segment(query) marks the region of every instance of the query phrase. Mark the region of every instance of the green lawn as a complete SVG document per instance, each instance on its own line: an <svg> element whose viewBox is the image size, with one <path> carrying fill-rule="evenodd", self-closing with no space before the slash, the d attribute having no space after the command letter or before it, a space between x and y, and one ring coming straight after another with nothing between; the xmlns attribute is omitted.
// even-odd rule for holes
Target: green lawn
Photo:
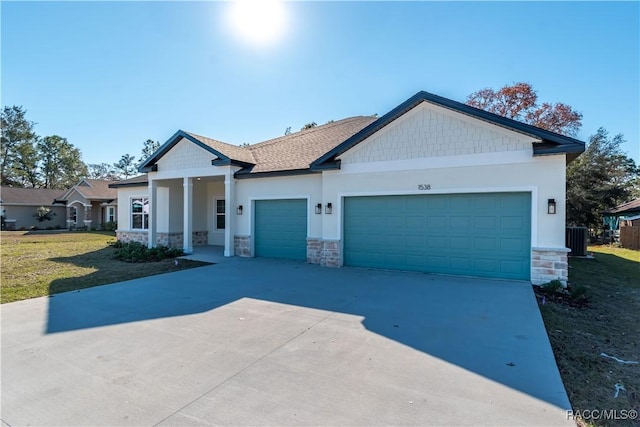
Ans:
<svg viewBox="0 0 640 427"><path fill-rule="evenodd" d="M594 259L570 259L569 282L571 286L582 285L589 287L590 302L587 308L575 308L555 303L548 303L540 307L565 387L574 410L640 410L640 364L624 364L602 357L601 352L625 360L640 361L640 251L636 251L608 246L594 246L587 249L594 254ZM640 421L622 420L613 421L600 420L587 423L587 425L638 426ZM618 398L614 398L615 383L622 384L626 390L620 392Z"/></svg>
<svg viewBox="0 0 640 427"><path fill-rule="evenodd" d="M114 232L64 232L2 232L0 236L1 258L0 291L0 302L4 303L42 296L158 274L202 266L208 264L194 261L179 260L177 267L173 259L147 263L127 263L113 259L114 249L108 244L115 241Z"/></svg>

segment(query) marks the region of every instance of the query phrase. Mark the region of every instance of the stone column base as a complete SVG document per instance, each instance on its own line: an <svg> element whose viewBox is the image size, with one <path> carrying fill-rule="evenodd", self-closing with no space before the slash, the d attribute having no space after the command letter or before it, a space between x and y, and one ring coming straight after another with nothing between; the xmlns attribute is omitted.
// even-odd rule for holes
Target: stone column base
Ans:
<svg viewBox="0 0 640 427"><path fill-rule="evenodd" d="M342 267L341 241L337 240L324 240L320 239L310 238L307 241L307 262L313 264L319 264L325 267Z"/></svg>
<svg viewBox="0 0 640 427"><path fill-rule="evenodd" d="M251 250L251 236L234 236L234 253L236 256L247 257L252 257Z"/></svg>
<svg viewBox="0 0 640 427"><path fill-rule="evenodd" d="M568 254L571 250L567 248L554 248L532 247L531 264L531 282L535 285L540 285L555 280L559 280L566 287L568 279Z"/></svg>

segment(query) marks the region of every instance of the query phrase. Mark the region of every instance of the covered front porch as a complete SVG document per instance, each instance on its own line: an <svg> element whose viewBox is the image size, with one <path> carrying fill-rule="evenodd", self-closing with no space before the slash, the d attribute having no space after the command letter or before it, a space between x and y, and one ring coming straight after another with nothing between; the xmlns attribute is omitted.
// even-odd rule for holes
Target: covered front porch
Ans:
<svg viewBox="0 0 640 427"><path fill-rule="evenodd" d="M224 248L223 255L227 257L234 255L234 231L235 226L234 189L234 182L231 168L225 167L217 171L217 175L178 177L149 179L148 185L147 218L144 218L145 204L138 208L134 205L132 212L132 222L147 220L147 243L149 247L161 245L183 249L186 254L192 254L194 246L210 245Z"/></svg>

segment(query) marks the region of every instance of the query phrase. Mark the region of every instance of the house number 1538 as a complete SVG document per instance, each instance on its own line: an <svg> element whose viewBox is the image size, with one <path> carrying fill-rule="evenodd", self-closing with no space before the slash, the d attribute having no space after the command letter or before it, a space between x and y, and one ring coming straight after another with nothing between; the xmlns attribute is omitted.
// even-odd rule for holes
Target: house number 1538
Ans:
<svg viewBox="0 0 640 427"><path fill-rule="evenodd" d="M418 184L418 189L421 190L429 190L431 189L431 185L429 184Z"/></svg>

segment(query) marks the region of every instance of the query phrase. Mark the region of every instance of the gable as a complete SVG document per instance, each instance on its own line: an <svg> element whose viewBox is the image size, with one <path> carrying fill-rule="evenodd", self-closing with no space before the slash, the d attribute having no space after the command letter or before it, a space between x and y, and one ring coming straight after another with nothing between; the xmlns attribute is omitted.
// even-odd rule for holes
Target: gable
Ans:
<svg viewBox="0 0 640 427"><path fill-rule="evenodd" d="M202 168L211 167L211 161L218 158L217 156L182 137L182 139L175 145L157 161L158 170L162 171L183 169Z"/></svg>
<svg viewBox="0 0 640 427"><path fill-rule="evenodd" d="M345 164L387 161L489 153L530 150L533 154L532 143L540 140L506 129L430 103L423 102L337 157Z"/></svg>
<svg viewBox="0 0 640 427"><path fill-rule="evenodd" d="M75 202L78 202L82 204L88 204L89 202L80 192L77 187L82 187L80 186L76 186L68 191L66 195L67 205L69 205Z"/></svg>

